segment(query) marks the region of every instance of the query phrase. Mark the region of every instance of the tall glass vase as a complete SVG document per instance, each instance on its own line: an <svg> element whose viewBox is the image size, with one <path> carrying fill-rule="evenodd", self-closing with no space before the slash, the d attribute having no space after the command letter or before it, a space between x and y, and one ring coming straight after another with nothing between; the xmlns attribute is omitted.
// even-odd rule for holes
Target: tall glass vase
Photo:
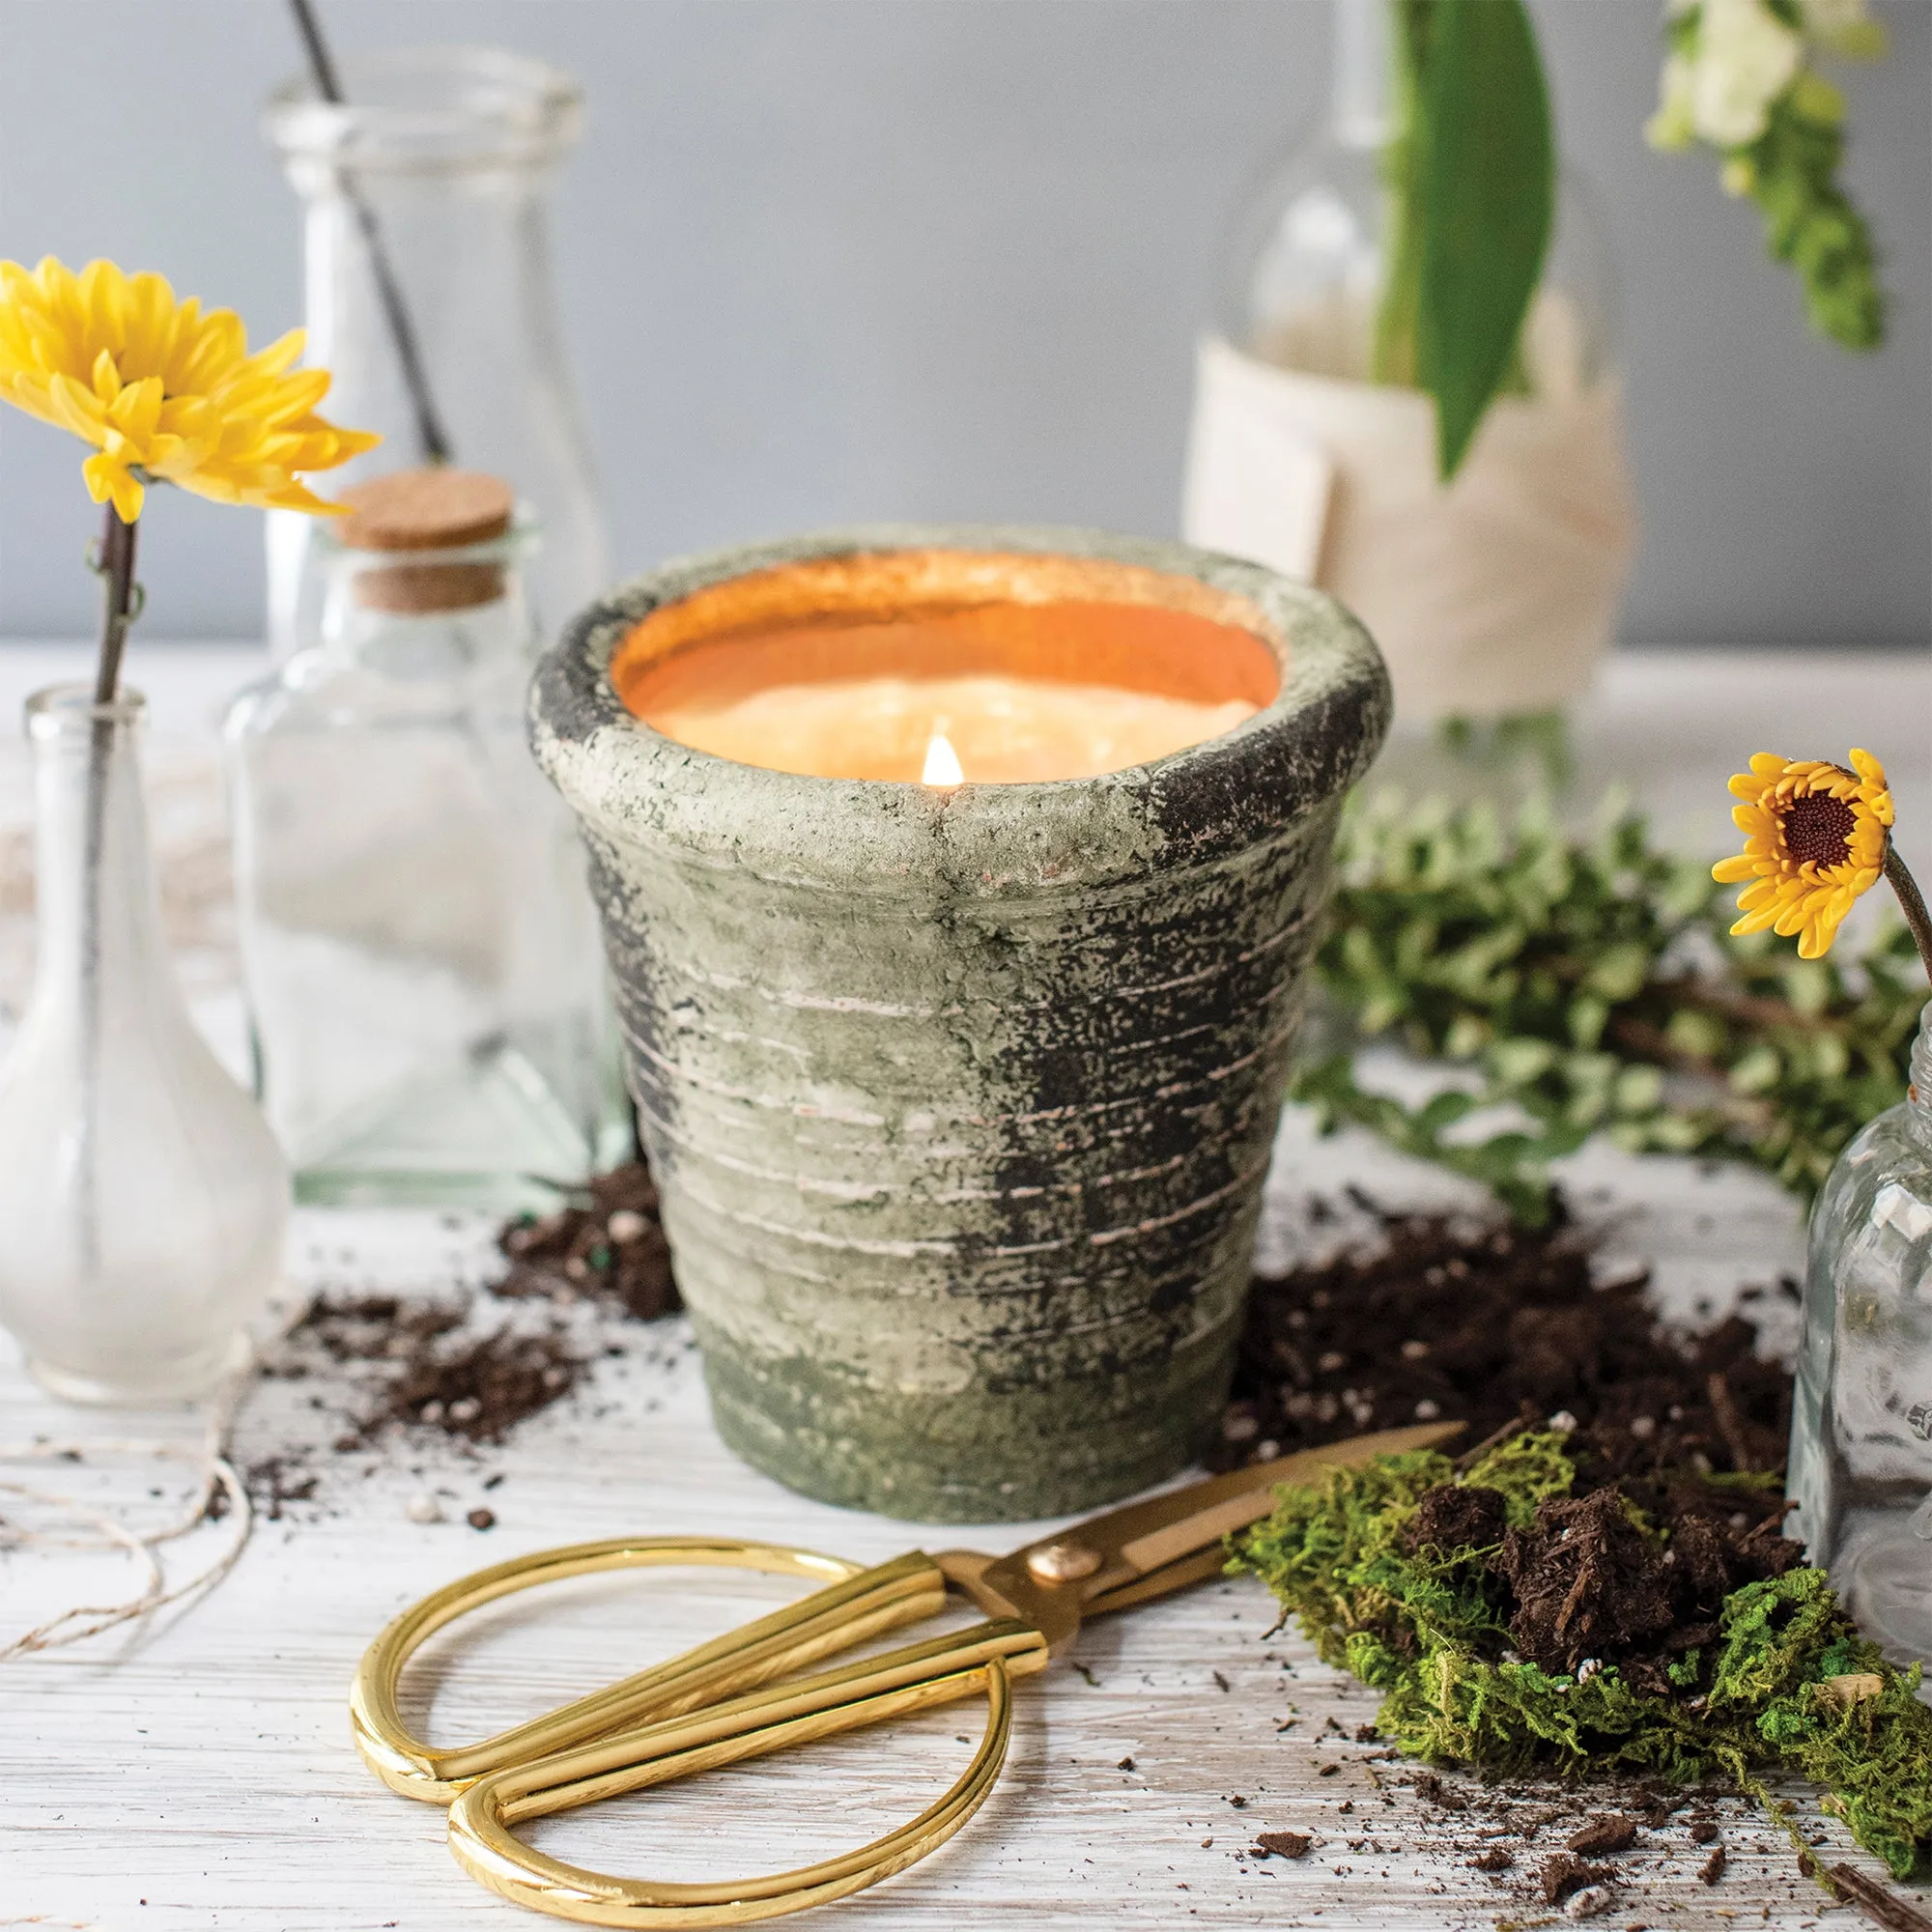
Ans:
<svg viewBox="0 0 1932 1932"><path fill-rule="evenodd" d="M1413 384L1390 295L1399 217L1389 160L1401 128L1390 0L1332 0L1332 108L1323 126L1269 164L1236 210L1199 355L1182 523L1189 541L1249 556L1333 592L1359 615L1381 646L1394 679L1399 733L1424 735L1441 720L1491 721L1545 712L1579 695L1611 637L1634 545L1634 518L1623 440L1615 290L1606 242L1587 193L1569 170L1558 169L1554 228L1541 281L1520 334L1515 375L1490 409L1459 471L1446 485L1438 478L1433 402Z"/></svg>
<svg viewBox="0 0 1932 1932"><path fill-rule="evenodd" d="M449 46L385 52L341 62L344 106L320 100L307 81L288 83L268 103L264 128L303 205L307 362L332 370L331 417L384 433L384 443L337 473L340 484L442 460L505 477L547 533L528 582L540 627L553 628L605 587L610 570L600 496L564 353L550 247L549 200L557 171L581 132L581 93L571 77L536 60L482 47ZM314 554L315 521L296 512L269 515L270 642L280 658L316 634L324 589Z"/></svg>
<svg viewBox="0 0 1932 1932"><path fill-rule="evenodd" d="M0 1319L20 1341L37 1374L54 1392L77 1401L130 1402L196 1394L239 1355L241 1325L261 1307L279 1273L291 1189L285 1162L258 1109L216 1061L190 1018L163 945L137 753L145 705L134 693L98 706L88 686L43 691L27 706L37 789L38 962L34 995L0 1072Z"/></svg>

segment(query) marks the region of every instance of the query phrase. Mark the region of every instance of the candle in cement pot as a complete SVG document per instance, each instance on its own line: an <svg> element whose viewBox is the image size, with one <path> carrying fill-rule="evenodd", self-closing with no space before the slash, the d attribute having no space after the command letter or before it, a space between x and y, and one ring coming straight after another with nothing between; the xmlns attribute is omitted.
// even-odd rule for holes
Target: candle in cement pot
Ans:
<svg viewBox="0 0 1932 1932"><path fill-rule="evenodd" d="M668 738L739 762L817 777L941 783L1035 781L1090 777L1154 760L1232 729L1278 695L1280 679L1273 658L1258 639L1205 615L1150 605L1067 600L1049 604L1004 603L869 618L862 612L779 622L692 648L657 652L646 639L613 663L613 676L628 708Z"/></svg>
<svg viewBox="0 0 1932 1932"><path fill-rule="evenodd" d="M680 562L626 585L578 617L541 667L531 701L537 753L583 822L639 1114L722 1434L748 1460L808 1493L914 1519L1020 1519L1088 1508L1167 1476L1194 1458L1211 1431L1233 1365L1259 1204L1344 792L1373 757L1388 715L1387 680L1372 642L1333 602L1257 566L1177 546L1066 531L890 529L838 533ZM1036 781L977 781L921 784L909 764L935 721L918 713L883 779L810 776L692 748L637 717L671 691L723 710L719 696L884 678L914 686L1004 679L1022 704L1071 687L1121 693L1247 714L1229 731L1124 769ZM818 744L856 756L835 727Z"/></svg>

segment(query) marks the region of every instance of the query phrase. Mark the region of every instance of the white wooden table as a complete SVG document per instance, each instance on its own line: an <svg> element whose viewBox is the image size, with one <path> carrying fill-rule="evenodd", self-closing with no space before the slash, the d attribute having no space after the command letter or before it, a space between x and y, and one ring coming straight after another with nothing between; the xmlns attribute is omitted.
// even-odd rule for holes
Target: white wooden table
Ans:
<svg viewBox="0 0 1932 1932"><path fill-rule="evenodd" d="M1030 1526L922 1529L806 1502L735 1462L714 1436L687 1330L677 1322L629 1330L587 1386L492 1451L401 1441L374 1454L319 1457L316 1495L261 1524L234 1573L210 1594L135 1633L0 1667L0 1926L434 1932L535 1923L464 1879L443 1849L440 1814L378 1787L349 1745L343 1694L361 1646L406 1602L470 1567L559 1542L629 1532L698 1531L787 1540L873 1560L918 1544L1003 1548L1035 1533ZM1469 1868L1492 1818L1433 1808L1353 1731L1374 1716L1374 1695L1317 1663L1298 1636L1268 1634L1273 1604L1258 1583L1212 1585L1083 1632L1074 1666L1020 1689L1009 1772L982 1812L936 1857L824 1917L858 1926L1283 1925L1415 1928L1557 1921L1531 1890L1532 1866L1573 1827L1552 1823L1516 1870L1493 1878ZM1932 667L1896 658L1620 658L1578 724L1585 787L1621 776L1679 837L1715 850L1726 840L1723 777L1761 745L1830 754L1857 742L1888 758L1911 857L1932 850ZM536 1842L579 1861L672 1878L774 1869L829 1854L901 1821L957 1774L978 1718L964 1707L536 1827ZM792 1586L731 1574L676 1572L596 1582L479 1621L481 1638L422 1671L433 1736L493 1730L773 1605ZM1682 1314L1796 1264L1800 1230L1790 1202L1758 1179L1589 1150L1569 1178L1588 1208L1619 1217L1620 1243L1656 1261L1663 1301ZM145 647L134 671L155 696L162 847L197 1009L225 1049L238 1039L207 723L241 656ZM1681 1821L1640 1840L1604 1926L1812 1925L1829 1910L1776 1831L1725 1806L1726 1876L1707 1889ZM297 1288L384 1284L436 1293L485 1265L484 1229L436 1216L302 1214L290 1263ZM1297 1245L1297 1201L1353 1179L1391 1199L1449 1199L1448 1185L1351 1136L1319 1144L1291 1117L1277 1155L1264 1250L1278 1261ZM38 1394L0 1337L0 1439L195 1438L192 1412L102 1416L68 1410ZM238 1461L331 1440L348 1386L327 1379L262 1384L240 1418ZM0 1640L83 1591L120 1584L110 1560L17 1550L0 1556ZM24 992L23 769L14 746L0 753L0 1012ZM178 1469L103 1455L64 1468L62 1480L125 1500L181 1482ZM32 684L79 668L78 653L0 648L0 714ZM1313 1832L1317 1849L1294 1863L1243 1857L1259 1830ZM1807 1804L1833 1852L1875 1868ZM448 1520L412 1521L408 1503L436 1496ZM481 1503L497 1517L487 1534L463 1521Z"/></svg>

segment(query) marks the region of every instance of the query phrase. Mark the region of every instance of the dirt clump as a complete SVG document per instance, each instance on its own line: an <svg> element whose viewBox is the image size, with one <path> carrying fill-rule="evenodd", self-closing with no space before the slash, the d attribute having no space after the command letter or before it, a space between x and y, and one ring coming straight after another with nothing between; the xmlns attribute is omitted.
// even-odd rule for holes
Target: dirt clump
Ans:
<svg viewBox="0 0 1932 1932"><path fill-rule="evenodd" d="M1446 1554L1464 1548L1485 1548L1504 1543L1506 1501L1499 1492L1483 1486L1443 1484L1426 1493L1403 1532L1403 1547L1410 1554L1429 1547Z"/></svg>
<svg viewBox="0 0 1932 1932"><path fill-rule="evenodd" d="M1577 1498L1550 1499L1537 1506L1533 1527L1509 1530L1491 1568L1511 1583L1516 1608L1508 1628L1514 1648L1548 1671L1562 1673L1577 1670L1587 1659L1629 1654L1649 1645L1674 1623L1662 1548L1636 1525L1618 1489L1605 1488Z"/></svg>
<svg viewBox="0 0 1932 1932"><path fill-rule="evenodd" d="M1588 1823L1566 1839L1566 1848L1578 1856L1595 1859L1625 1851L1634 1843L1637 1832L1636 1821L1621 1813L1601 1813L1593 1816Z"/></svg>
<svg viewBox="0 0 1932 1932"><path fill-rule="evenodd" d="M649 1321L679 1312L682 1305L672 1274L656 1186L643 1162L633 1162L592 1179L564 1207L547 1216L523 1215L504 1226L497 1244L512 1267L493 1291L504 1299L537 1296L568 1303L582 1294L613 1303L634 1319Z"/></svg>
<svg viewBox="0 0 1932 1932"><path fill-rule="evenodd" d="M1295 1860L1305 1857L1311 1847L1312 1839L1309 1835L1292 1832L1273 1832L1257 1834L1256 1851L1261 1854Z"/></svg>
<svg viewBox="0 0 1932 1932"><path fill-rule="evenodd" d="M1549 1857L1542 1866L1537 1879L1545 1904L1558 1905L1574 1891L1612 1880L1615 1875L1610 1866L1590 1861L1567 1851Z"/></svg>

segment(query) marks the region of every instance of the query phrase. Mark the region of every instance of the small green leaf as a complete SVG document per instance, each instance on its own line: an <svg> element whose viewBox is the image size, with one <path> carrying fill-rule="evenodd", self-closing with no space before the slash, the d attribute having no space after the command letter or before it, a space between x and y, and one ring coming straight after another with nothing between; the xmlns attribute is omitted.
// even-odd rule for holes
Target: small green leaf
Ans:
<svg viewBox="0 0 1932 1932"><path fill-rule="evenodd" d="M1417 1115L1417 1123L1426 1134L1434 1135L1458 1122L1473 1110L1477 1103L1473 1096L1457 1090L1450 1090L1433 1096Z"/></svg>
<svg viewBox="0 0 1932 1932"><path fill-rule="evenodd" d="M1609 1012L1608 1005L1601 999L1581 994L1571 1003L1568 1017L1568 1031L1571 1042L1579 1048L1593 1049L1599 1045Z"/></svg>
<svg viewBox="0 0 1932 1932"><path fill-rule="evenodd" d="M1649 971L1651 952L1644 947L1634 943L1609 948L1595 959L1584 982L1588 988L1609 1002L1616 1003L1633 997L1642 986Z"/></svg>
<svg viewBox="0 0 1932 1932"><path fill-rule="evenodd" d="M1664 1028L1665 1039L1674 1052L1692 1058L1712 1060L1723 1049L1725 1036L1722 1024L1710 1014L1690 1009L1683 1009L1671 1015Z"/></svg>
<svg viewBox="0 0 1932 1932"><path fill-rule="evenodd" d="M1634 1065L1625 1067L1617 1077L1614 1090L1614 1107L1619 1114L1630 1116L1649 1113L1659 1105L1662 1091L1662 1077L1660 1068L1647 1065Z"/></svg>
<svg viewBox="0 0 1932 1932"><path fill-rule="evenodd" d="M1777 1084L1783 1072L1782 1060L1776 1049L1768 1043L1760 1043L1747 1051L1730 1069L1729 1083L1736 1092L1748 1095L1766 1092Z"/></svg>
<svg viewBox="0 0 1932 1932"><path fill-rule="evenodd" d="M1496 1079L1507 1087L1525 1086L1543 1076L1556 1061L1557 1049L1547 1041L1530 1037L1514 1037L1498 1042L1489 1055L1489 1063Z"/></svg>

